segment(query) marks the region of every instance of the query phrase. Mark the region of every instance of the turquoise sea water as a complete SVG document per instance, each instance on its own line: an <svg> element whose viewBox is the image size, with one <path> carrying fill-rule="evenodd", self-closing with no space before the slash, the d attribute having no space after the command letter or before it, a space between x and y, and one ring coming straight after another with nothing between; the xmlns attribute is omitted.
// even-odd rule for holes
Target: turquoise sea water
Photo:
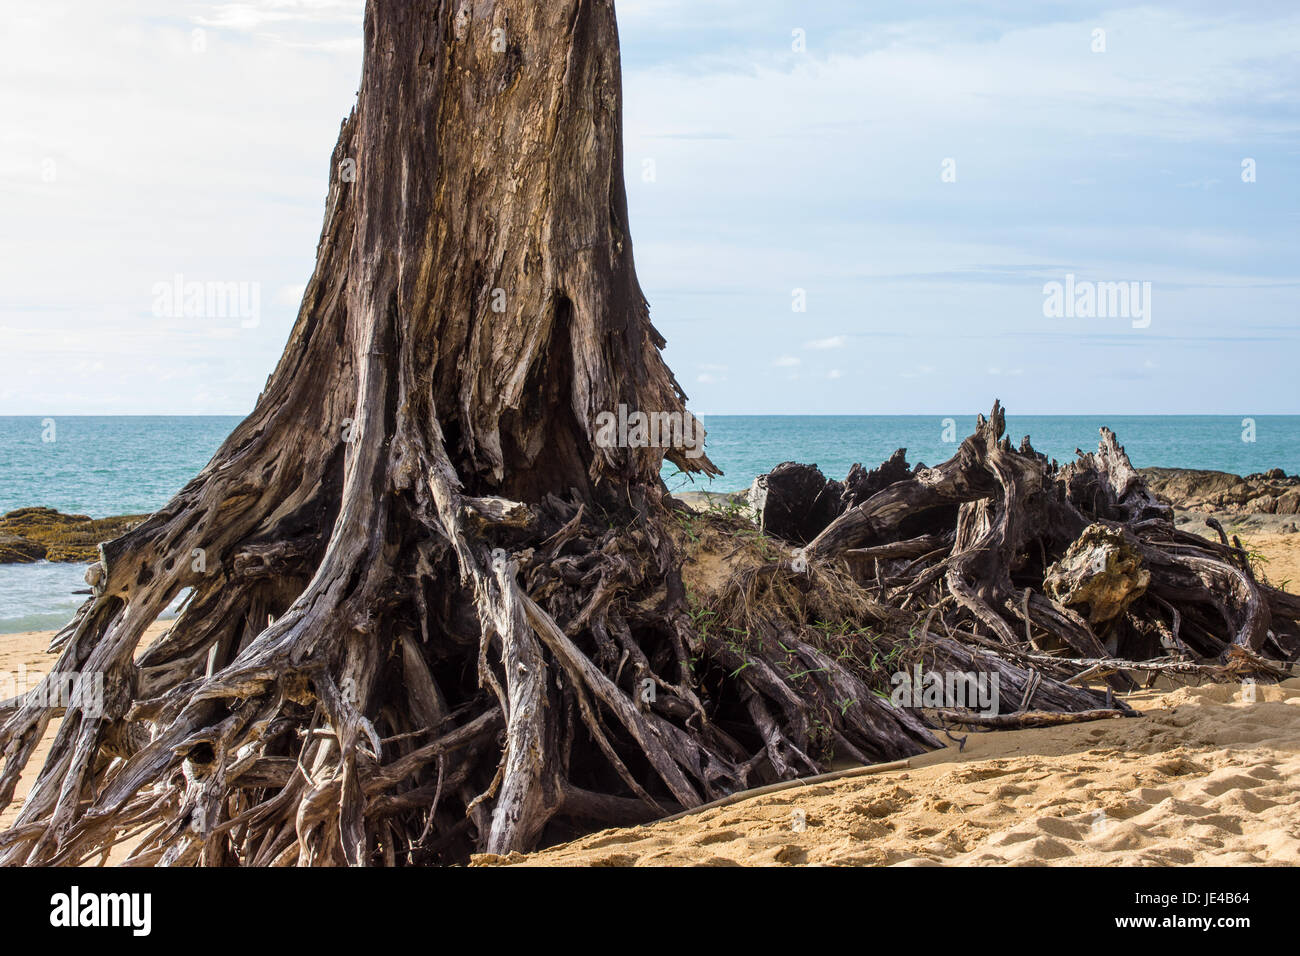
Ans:
<svg viewBox="0 0 1300 956"><path fill-rule="evenodd" d="M41 505L96 517L149 512L161 506L204 466L238 421L237 417L128 416L0 417L0 513L27 506ZM935 464L953 455L957 442L945 441L945 431L960 441L974 428L974 415L945 416L701 416L708 433L707 453L726 474L710 482L691 481L666 467L664 475L673 489L737 490L747 487L755 476L788 459L816 463L828 477L842 478L855 461L873 468L899 447L907 447L909 462ZM1136 465L1205 468L1244 474L1279 467L1292 474L1300 470L1300 416L1256 416L1252 441L1245 441L1242 416L1009 416L1007 432L1015 443L1028 433L1037 449L1063 462L1073 458L1075 449L1093 450L1101 424L1114 429ZM66 622L82 599L71 592L84 588L82 566L41 563L34 565L0 565L0 634L57 627Z"/></svg>
<svg viewBox="0 0 1300 956"><path fill-rule="evenodd" d="M727 492L747 487L754 477L789 459L818 465L828 478L843 478L854 462L873 468L900 447L908 449L908 462L934 465L954 455L958 443L974 430L976 415L945 416L702 416L708 435L706 452L725 474L706 487ZM1281 467L1290 474L1300 470L1300 416L1254 416L1254 441L1243 441L1243 416L1015 416L1007 415L1007 433L1015 445L1028 434L1037 450L1064 463L1075 458L1075 450L1095 451L1101 425L1114 430L1136 467L1158 466L1209 469L1245 474ZM679 477L669 481L673 488L685 482ZM956 429L944 429L949 418ZM956 441L944 441L946 430Z"/></svg>
<svg viewBox="0 0 1300 956"><path fill-rule="evenodd" d="M163 505L208 462L223 440L242 419L229 416L60 416L49 418L0 416L0 514L17 508L40 505L94 517L150 512Z"/></svg>
<svg viewBox="0 0 1300 956"><path fill-rule="evenodd" d="M0 416L0 514L22 507L41 505L94 517L151 512L165 503L206 464L240 418L228 416L57 416L52 418ZM0 565L0 634L58 628L68 621L86 597L73 593L86 588L83 565L42 562L28 565Z"/></svg>

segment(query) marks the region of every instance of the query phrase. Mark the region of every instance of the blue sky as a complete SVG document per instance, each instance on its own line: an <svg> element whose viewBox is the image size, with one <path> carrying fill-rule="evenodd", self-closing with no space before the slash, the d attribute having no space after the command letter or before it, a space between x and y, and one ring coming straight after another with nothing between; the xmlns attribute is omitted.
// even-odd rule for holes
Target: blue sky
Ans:
<svg viewBox="0 0 1300 956"><path fill-rule="evenodd" d="M624 67L627 181L638 272L672 365L698 413L964 413L986 409L996 395L1015 413L1296 413L1300 356L1300 12L1294 3L1172 3L1156 4L767 2L763 0L618 0ZM0 37L6 80L0 87L0 355L0 414L243 413L249 410L282 348L313 261L334 140L358 85L362 3L357 0L260 0L241 2L18 0ZM1085 282L1151 282L1151 320L1045 317L1043 285L1070 274ZM178 274L189 280L257 284L259 321L158 315L152 290ZM1242 182L1243 160L1254 160L1255 182Z"/></svg>

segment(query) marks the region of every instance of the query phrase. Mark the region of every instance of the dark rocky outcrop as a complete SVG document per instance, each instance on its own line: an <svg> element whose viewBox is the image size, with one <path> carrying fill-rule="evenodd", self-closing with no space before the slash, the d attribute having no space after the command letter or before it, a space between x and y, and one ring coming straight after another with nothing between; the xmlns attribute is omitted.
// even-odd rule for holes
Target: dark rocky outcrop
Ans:
<svg viewBox="0 0 1300 956"><path fill-rule="evenodd" d="M19 509L0 516L0 563L31 563L42 560L76 563L97 561L99 544L116 538L137 526L147 515L133 515L95 519L85 515L68 515L44 506Z"/></svg>
<svg viewBox="0 0 1300 956"><path fill-rule="evenodd" d="M1300 476L1288 476L1280 469L1243 476L1218 471L1170 468L1144 468L1139 471L1148 487L1158 498L1178 508L1212 513L1225 511L1260 514L1300 514Z"/></svg>
<svg viewBox="0 0 1300 956"><path fill-rule="evenodd" d="M18 535L5 534L0 536L0 563L31 563L45 559L47 551L46 547L40 543Z"/></svg>

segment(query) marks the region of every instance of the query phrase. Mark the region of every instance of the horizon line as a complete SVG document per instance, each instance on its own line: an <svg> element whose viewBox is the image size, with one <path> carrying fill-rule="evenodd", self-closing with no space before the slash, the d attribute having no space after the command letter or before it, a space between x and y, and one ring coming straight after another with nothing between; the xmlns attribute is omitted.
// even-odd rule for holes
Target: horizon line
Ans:
<svg viewBox="0 0 1300 956"><path fill-rule="evenodd" d="M1252 418L1279 417L1300 417L1300 411L1289 412L1225 411L1165 412L1148 411L1104 412L1030 412L1012 411L1002 407L1007 418L1069 418L1097 417L1114 418L1142 418L1147 417L1180 418L1214 417L1233 418L1240 416ZM698 418L719 417L782 418L909 418L966 417L983 414L987 412L830 412L704 412L687 409ZM13 418L27 418L34 419L64 417L87 418L231 418L243 420L251 415L252 411L244 413L212 412L175 412L167 413L119 412L94 412L0 413L0 419Z"/></svg>

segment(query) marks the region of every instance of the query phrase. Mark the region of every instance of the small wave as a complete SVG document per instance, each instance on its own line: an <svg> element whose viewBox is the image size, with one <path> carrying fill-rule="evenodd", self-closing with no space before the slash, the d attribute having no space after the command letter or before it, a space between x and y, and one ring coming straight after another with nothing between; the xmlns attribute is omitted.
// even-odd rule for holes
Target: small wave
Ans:
<svg viewBox="0 0 1300 956"><path fill-rule="evenodd" d="M74 592L89 590L84 580L86 564L41 562L27 564L0 565L0 634L59 629L71 620L88 595ZM174 618L178 605L174 602L161 617Z"/></svg>

